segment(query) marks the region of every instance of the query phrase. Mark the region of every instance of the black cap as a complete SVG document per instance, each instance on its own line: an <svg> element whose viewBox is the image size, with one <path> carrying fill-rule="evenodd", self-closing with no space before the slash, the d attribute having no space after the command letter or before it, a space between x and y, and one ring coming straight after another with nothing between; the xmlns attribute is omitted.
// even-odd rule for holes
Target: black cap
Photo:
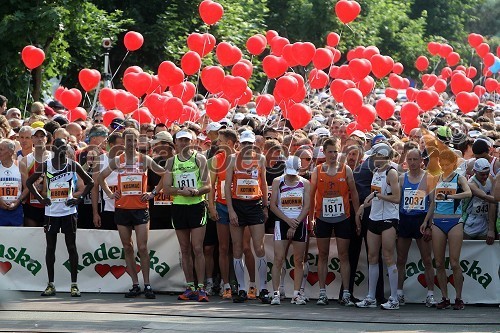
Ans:
<svg viewBox="0 0 500 333"><path fill-rule="evenodd" d="M49 101L48 106L55 110L64 110L65 108L59 101L55 100L54 100L50 102Z"/></svg>

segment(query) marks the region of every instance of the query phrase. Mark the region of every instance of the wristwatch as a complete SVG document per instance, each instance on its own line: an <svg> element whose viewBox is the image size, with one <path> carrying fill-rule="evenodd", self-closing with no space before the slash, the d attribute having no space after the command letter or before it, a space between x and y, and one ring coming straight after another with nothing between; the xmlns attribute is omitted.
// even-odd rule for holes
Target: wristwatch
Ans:
<svg viewBox="0 0 500 333"><path fill-rule="evenodd" d="M156 196L157 194L156 188L155 190L154 188L151 192L152 195L153 193L153 196Z"/></svg>

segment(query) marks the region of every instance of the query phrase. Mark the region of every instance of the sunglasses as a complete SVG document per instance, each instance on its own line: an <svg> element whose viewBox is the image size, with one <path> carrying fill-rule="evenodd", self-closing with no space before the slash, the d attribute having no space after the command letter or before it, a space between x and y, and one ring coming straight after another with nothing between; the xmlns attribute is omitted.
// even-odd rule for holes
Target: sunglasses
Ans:
<svg viewBox="0 0 500 333"><path fill-rule="evenodd" d="M276 138L272 137L265 137L266 142L268 140L273 140Z"/></svg>
<svg viewBox="0 0 500 333"><path fill-rule="evenodd" d="M103 120L99 119L94 119L94 123L103 123Z"/></svg>

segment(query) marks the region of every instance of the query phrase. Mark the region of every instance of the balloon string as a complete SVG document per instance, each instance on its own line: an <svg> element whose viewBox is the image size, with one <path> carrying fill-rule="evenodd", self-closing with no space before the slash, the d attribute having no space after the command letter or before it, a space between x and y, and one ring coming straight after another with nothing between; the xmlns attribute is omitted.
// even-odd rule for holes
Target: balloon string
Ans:
<svg viewBox="0 0 500 333"><path fill-rule="evenodd" d="M432 72L432 74L434 74L437 68L441 62L442 60L442 58L440 57L438 62L436 64Z"/></svg>
<svg viewBox="0 0 500 333"><path fill-rule="evenodd" d="M90 106L92 105L92 101L90 99L90 95L89 97L88 92L85 92L84 98L84 102L82 106L84 107L85 99L87 99L89 103L89 107Z"/></svg>
<svg viewBox="0 0 500 333"><path fill-rule="evenodd" d="M28 82L25 103L23 114L23 119L24 119L26 114L28 101L29 95L30 86L31 78L31 70L29 70Z"/></svg>
<svg viewBox="0 0 500 333"><path fill-rule="evenodd" d="M111 79L112 82L113 80L121 67L127 57L129 53L129 51L127 51L124 57L116 70Z"/></svg>

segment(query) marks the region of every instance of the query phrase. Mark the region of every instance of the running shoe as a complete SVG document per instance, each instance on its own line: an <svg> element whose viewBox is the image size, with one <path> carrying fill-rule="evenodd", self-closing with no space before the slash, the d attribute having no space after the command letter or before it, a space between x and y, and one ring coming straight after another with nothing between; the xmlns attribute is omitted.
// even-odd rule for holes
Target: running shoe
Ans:
<svg viewBox="0 0 500 333"><path fill-rule="evenodd" d="M270 304L273 305L280 305L281 303L280 297L281 295L277 293L274 293L273 297Z"/></svg>
<svg viewBox="0 0 500 333"><path fill-rule="evenodd" d="M214 288L214 287L213 283L207 283L205 287L205 291L208 296L213 296L214 294L213 290Z"/></svg>
<svg viewBox="0 0 500 333"><path fill-rule="evenodd" d="M125 298L134 298L140 295L141 293L141 287L140 289L139 285L133 285L132 289L129 289L129 293L128 291L125 295Z"/></svg>
<svg viewBox="0 0 500 333"><path fill-rule="evenodd" d="M455 303L453 307L453 310L464 310L465 308L465 306L463 300L461 299L456 298L455 301Z"/></svg>
<svg viewBox="0 0 500 333"><path fill-rule="evenodd" d="M257 297L257 289L254 287L250 287L247 295L247 299L250 300L255 300Z"/></svg>
<svg viewBox="0 0 500 333"><path fill-rule="evenodd" d="M306 301L302 296L300 293L298 295L293 297L291 301L291 304L302 305L306 305L307 302Z"/></svg>
<svg viewBox="0 0 500 333"><path fill-rule="evenodd" d="M376 300L368 297L365 297L362 301L355 303L356 307L361 308L375 308L377 307L377 303Z"/></svg>
<svg viewBox="0 0 500 333"><path fill-rule="evenodd" d="M183 300L187 301L192 300L197 300L198 298L198 296L195 291L188 287L183 294L182 294L178 296L178 300Z"/></svg>
<svg viewBox="0 0 500 333"><path fill-rule="evenodd" d="M399 303L400 306L404 306L405 304L405 296L403 295L397 295L397 299Z"/></svg>
<svg viewBox="0 0 500 333"><path fill-rule="evenodd" d="M449 309L451 307L450 300L443 297L442 299L436 306L437 309Z"/></svg>
<svg viewBox="0 0 500 333"><path fill-rule="evenodd" d="M248 298L246 291L242 290L240 290L237 295L237 296L233 298L233 303L241 303L245 302Z"/></svg>
<svg viewBox="0 0 500 333"><path fill-rule="evenodd" d="M280 298L282 300L284 300L286 297L285 290L284 286L280 286L279 288Z"/></svg>
<svg viewBox="0 0 500 333"><path fill-rule="evenodd" d="M146 299L156 299L156 296L152 289L153 288L149 285L146 285L144 288L144 294Z"/></svg>
<svg viewBox="0 0 500 333"><path fill-rule="evenodd" d="M351 294L349 293L345 293L339 303L344 306L349 307L355 306L354 302L351 299Z"/></svg>
<svg viewBox="0 0 500 333"><path fill-rule="evenodd" d="M259 298L263 304L270 304L271 300L270 298L269 291L266 289L262 289L259 294Z"/></svg>
<svg viewBox="0 0 500 333"><path fill-rule="evenodd" d="M426 301L425 304L427 308L428 306L428 308L436 306L437 303L433 295L429 295L426 297Z"/></svg>
<svg viewBox="0 0 500 333"><path fill-rule="evenodd" d="M232 298L232 292L231 288L228 288L223 291L222 298L226 300L231 300Z"/></svg>
<svg viewBox="0 0 500 333"><path fill-rule="evenodd" d="M299 292L306 301L307 302L311 301L310 300L308 296L306 296L305 291L304 289L300 289Z"/></svg>
<svg viewBox="0 0 500 333"><path fill-rule="evenodd" d="M46 288L41 294L41 296L54 296L56 295L56 291L55 286L51 283L49 283Z"/></svg>
<svg viewBox="0 0 500 333"><path fill-rule="evenodd" d="M328 305L329 303L329 302L328 298L326 294L320 294L316 304L319 305Z"/></svg>
<svg viewBox="0 0 500 333"><path fill-rule="evenodd" d="M385 310L395 310L399 309L399 304L398 300L391 297L389 297L388 301L385 303L381 304L381 308Z"/></svg>
<svg viewBox="0 0 500 333"><path fill-rule="evenodd" d="M71 297L81 297L81 294L79 290L77 285L72 285L70 289Z"/></svg>
<svg viewBox="0 0 500 333"><path fill-rule="evenodd" d="M209 302L208 296L206 290L202 288L198 288L197 292L198 296L198 302Z"/></svg>

